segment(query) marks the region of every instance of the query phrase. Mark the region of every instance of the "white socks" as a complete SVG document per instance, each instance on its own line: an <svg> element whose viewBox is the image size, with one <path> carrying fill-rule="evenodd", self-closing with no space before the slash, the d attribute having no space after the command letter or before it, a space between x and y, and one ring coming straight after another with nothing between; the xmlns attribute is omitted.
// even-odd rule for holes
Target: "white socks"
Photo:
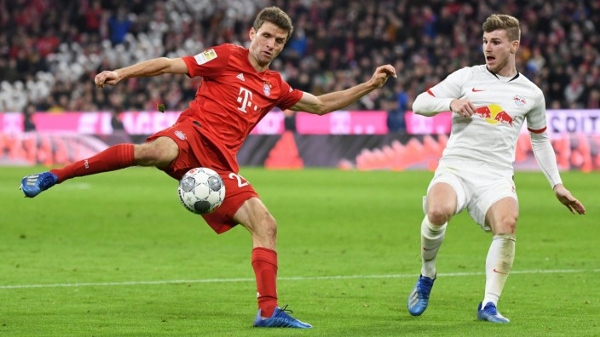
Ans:
<svg viewBox="0 0 600 337"><path fill-rule="evenodd" d="M485 296L483 302L483 307L489 302L493 302L497 307L497 303L514 261L515 252L516 236L513 234L501 234L497 235L494 235L486 260L486 279Z"/></svg>
<svg viewBox="0 0 600 337"><path fill-rule="evenodd" d="M483 305L492 302L497 306L498 301L513 264L515 253L516 236L513 234L500 234L494 236L486 260L486 279L485 296L483 301ZM436 275L435 261L439 248L440 248L446 231L447 223L441 226L436 226L431 223L426 215L422 221L421 232L421 248L422 264L421 275L434 279Z"/></svg>
<svg viewBox="0 0 600 337"><path fill-rule="evenodd" d="M447 222L440 226L433 225L428 218L426 214L421 227L421 244L422 266L421 274L426 277L435 278L436 274L435 261L438 251L442 243L445 233L447 225Z"/></svg>

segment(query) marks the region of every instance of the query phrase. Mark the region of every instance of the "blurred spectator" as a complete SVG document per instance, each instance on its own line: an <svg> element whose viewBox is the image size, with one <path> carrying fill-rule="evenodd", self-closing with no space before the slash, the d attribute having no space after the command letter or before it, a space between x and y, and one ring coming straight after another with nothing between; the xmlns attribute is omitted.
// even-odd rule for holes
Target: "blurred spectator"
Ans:
<svg viewBox="0 0 600 337"><path fill-rule="evenodd" d="M572 106L576 106L585 89L579 77L575 76L572 79L570 84L565 88L564 95L568 104Z"/></svg>
<svg viewBox="0 0 600 337"><path fill-rule="evenodd" d="M298 132L297 131L296 124L296 119L295 117L296 111L290 110L285 110L283 111L284 115L284 128L286 131L290 131L294 133Z"/></svg>
<svg viewBox="0 0 600 337"><path fill-rule="evenodd" d="M406 131L405 113L407 109L410 105L408 92L405 90L404 85L400 79L396 85L394 100L391 102L390 109L388 109L388 117L387 121L388 129L392 132L402 132Z"/></svg>
<svg viewBox="0 0 600 337"><path fill-rule="evenodd" d="M16 59L11 59L7 60L0 57L0 78L2 81L6 81L10 83L14 82L22 78L17 69L17 64Z"/></svg>
<svg viewBox="0 0 600 337"><path fill-rule="evenodd" d="M99 32L103 18L104 10L99 0L95 0L87 9L84 9L85 13L86 27L86 31L93 34Z"/></svg>
<svg viewBox="0 0 600 337"><path fill-rule="evenodd" d="M596 89L592 89L590 93L589 98L585 107L587 109L600 109L600 91Z"/></svg>
<svg viewBox="0 0 600 337"><path fill-rule="evenodd" d="M112 106L111 113L111 121L112 133L111 137L116 138L116 143L131 143L131 138L125 128L122 120L123 104L124 100L122 95L118 94L113 94L109 96L109 100Z"/></svg>
<svg viewBox="0 0 600 337"><path fill-rule="evenodd" d="M122 121L122 110L118 107L114 108L116 109L111 110L111 121L112 131L111 138L115 139L114 143L131 143L131 138L125 129L124 125Z"/></svg>
<svg viewBox="0 0 600 337"><path fill-rule="evenodd" d="M27 132L32 131L36 131L36 126L33 120L33 115L35 114L36 110L35 106L31 104L28 104L23 112L23 121L24 131Z"/></svg>
<svg viewBox="0 0 600 337"><path fill-rule="evenodd" d="M110 39L113 45L115 45L123 43L126 35L131 27L133 23L127 16L127 12L125 7L119 7L116 14L109 19L108 23L110 30Z"/></svg>

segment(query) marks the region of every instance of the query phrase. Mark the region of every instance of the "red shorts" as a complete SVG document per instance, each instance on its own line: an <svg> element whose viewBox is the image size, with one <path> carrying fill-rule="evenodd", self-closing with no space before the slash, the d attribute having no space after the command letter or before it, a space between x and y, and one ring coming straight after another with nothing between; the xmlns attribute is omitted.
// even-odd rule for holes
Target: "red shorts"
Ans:
<svg viewBox="0 0 600 337"><path fill-rule="evenodd" d="M222 177L226 190L225 199L220 207L212 213L202 216L215 232L220 234L229 230L238 224L233 218L235 214L245 201L253 197L259 197L248 181L232 170L225 157L219 149L201 134L200 128L189 119L183 121L179 120L176 124L147 138L146 143L163 136L173 139L179 147L179 155L168 167L161 169L175 179L180 180L186 172L193 168L200 167L205 167L213 169Z"/></svg>

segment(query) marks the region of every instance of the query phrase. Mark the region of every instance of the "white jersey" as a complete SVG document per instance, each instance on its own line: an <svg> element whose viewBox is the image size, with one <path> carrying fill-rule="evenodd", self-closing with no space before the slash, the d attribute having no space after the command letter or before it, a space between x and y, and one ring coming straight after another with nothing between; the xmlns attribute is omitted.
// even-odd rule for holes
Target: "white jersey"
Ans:
<svg viewBox="0 0 600 337"><path fill-rule="evenodd" d="M442 159L450 161L465 160L488 163L502 170L513 170L517 139L524 121L526 118L529 131L533 133L543 133L546 128L545 101L542 91L524 76L518 73L513 78L504 78L489 71L485 65L466 67L452 73L444 80L427 91L428 94L438 98L448 98L446 109L449 109L449 104L452 99L468 99L476 106L476 113L469 119L453 113L451 134Z"/></svg>

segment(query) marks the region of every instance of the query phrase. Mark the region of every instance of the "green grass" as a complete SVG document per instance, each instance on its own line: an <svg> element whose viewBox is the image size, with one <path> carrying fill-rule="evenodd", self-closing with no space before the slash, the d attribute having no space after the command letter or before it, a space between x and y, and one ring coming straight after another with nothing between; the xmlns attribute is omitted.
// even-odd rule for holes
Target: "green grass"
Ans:
<svg viewBox="0 0 600 337"><path fill-rule="evenodd" d="M494 335L595 335L600 331L600 282L598 192L600 174L562 173L566 185L588 208L587 216L575 216L556 201L543 174L518 172L516 176L521 212L518 226L517 257L499 306L503 314L513 321L507 325L494 325L476 321L476 307L483 297L485 259L491 238L464 213L452 220L438 258L438 278L428 310L420 317L410 317L405 302L420 270L419 238L422 196L432 175L428 172L348 172L333 170L274 171L246 168L241 172L254 186L279 223L279 304L289 303L295 316L316 326L310 331L251 329L256 309L254 277L250 262L251 239L246 230L239 227L218 237L200 218L181 207L176 194L177 182L155 169L136 168L71 180L34 199L24 199L17 188L20 177L44 168L5 168L0 169L0 336L299 336ZM139 282L186 280L190 282L143 284ZM80 286L6 287L51 284ZM558 271L543 274L534 270Z"/></svg>

